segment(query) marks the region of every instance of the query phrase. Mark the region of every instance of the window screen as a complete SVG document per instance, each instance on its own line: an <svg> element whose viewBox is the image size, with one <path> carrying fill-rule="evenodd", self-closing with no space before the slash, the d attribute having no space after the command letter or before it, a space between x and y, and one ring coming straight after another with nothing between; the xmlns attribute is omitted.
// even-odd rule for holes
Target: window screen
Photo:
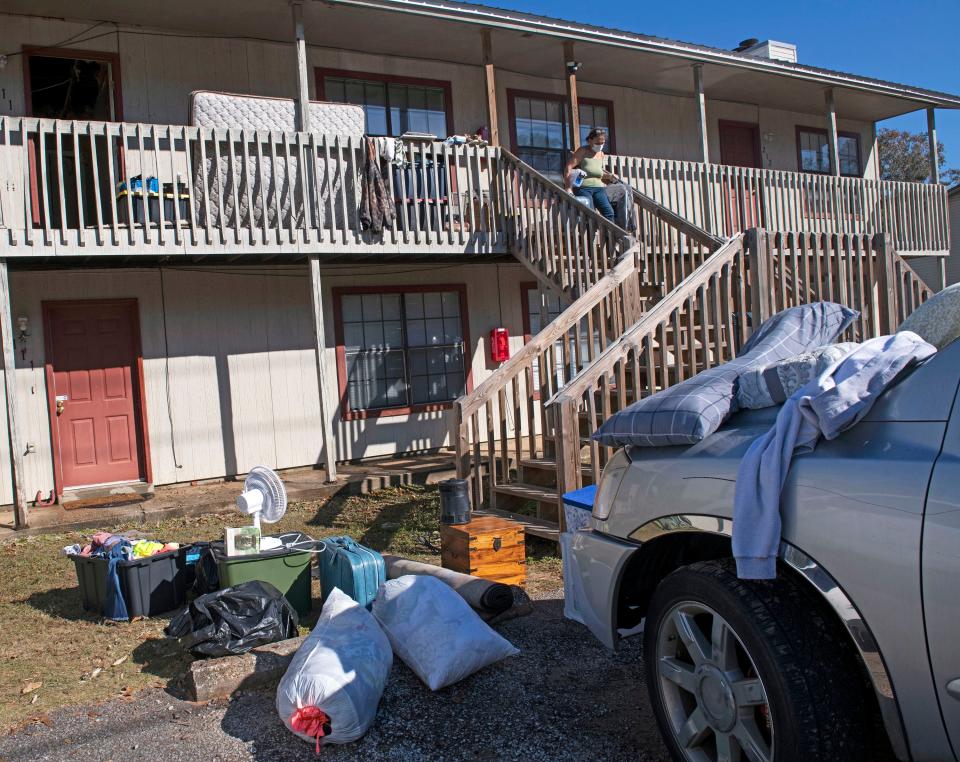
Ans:
<svg viewBox="0 0 960 762"><path fill-rule="evenodd" d="M828 135L825 130L807 129L799 129L798 134L800 153L800 169L804 172L827 174L832 173ZM839 134L837 147L840 163L840 174L848 176L860 176L862 172L860 164L859 141L855 135Z"/></svg>
<svg viewBox="0 0 960 762"><path fill-rule="evenodd" d="M451 401L466 392L465 356L460 297L457 291L418 292L347 295L341 296L341 308L348 402L352 411L385 409Z"/></svg>
<svg viewBox="0 0 960 762"><path fill-rule="evenodd" d="M446 111L446 94L444 88L355 78L328 76L323 79L326 100L363 106L366 117L366 134L398 136L406 132L422 132L444 137L448 134Z"/></svg>

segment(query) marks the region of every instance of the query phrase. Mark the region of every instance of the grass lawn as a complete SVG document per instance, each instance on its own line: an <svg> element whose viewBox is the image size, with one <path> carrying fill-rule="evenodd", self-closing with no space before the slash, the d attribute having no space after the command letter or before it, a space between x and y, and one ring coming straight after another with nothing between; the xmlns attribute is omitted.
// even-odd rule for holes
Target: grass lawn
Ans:
<svg viewBox="0 0 960 762"><path fill-rule="evenodd" d="M182 674L192 657L164 638L163 630L172 615L126 623L105 622L82 609L73 562L59 553L63 546L84 540L93 530L21 538L0 545L0 717L0 732L28 722L49 722L46 713L52 709L130 695L146 687L167 685L167 681ZM439 496L436 488L409 487L383 490L369 495L290 504L285 518L266 531L302 530L315 538L346 534L375 549L439 564ZM235 511L216 515L148 523L131 522L102 529L118 532L136 528L158 540L186 542L222 538L223 527L240 525L244 521ZM553 590L561 586L560 561L554 544L528 541L528 591ZM319 596L316 580L314 595Z"/></svg>

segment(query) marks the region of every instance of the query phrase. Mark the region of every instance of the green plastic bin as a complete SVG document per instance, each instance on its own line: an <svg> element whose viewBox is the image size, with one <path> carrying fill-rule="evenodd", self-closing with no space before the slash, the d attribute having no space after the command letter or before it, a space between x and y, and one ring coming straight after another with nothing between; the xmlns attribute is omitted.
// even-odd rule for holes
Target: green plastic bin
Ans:
<svg viewBox="0 0 960 762"><path fill-rule="evenodd" d="M210 544L218 564L221 590L241 583L256 580L270 583L282 593L301 617L307 615L312 607L311 576L314 553L307 550L322 545L303 533L289 533L278 536L287 544L296 543L298 550L289 550L282 548L251 555L227 557L222 541Z"/></svg>

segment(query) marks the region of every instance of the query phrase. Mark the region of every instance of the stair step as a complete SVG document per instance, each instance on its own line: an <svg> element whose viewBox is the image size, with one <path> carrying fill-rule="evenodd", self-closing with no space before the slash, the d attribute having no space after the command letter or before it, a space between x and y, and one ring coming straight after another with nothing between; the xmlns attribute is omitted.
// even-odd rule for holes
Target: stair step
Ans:
<svg viewBox="0 0 960 762"><path fill-rule="evenodd" d="M520 482L500 484L494 485L494 491L500 494L507 495L525 500L529 500L538 502L557 503L559 495L556 488L554 488Z"/></svg>
<svg viewBox="0 0 960 762"><path fill-rule="evenodd" d="M474 515L489 515L509 519L523 525L525 534L531 535L558 542L559 538L559 527L555 523L533 517L502 510L489 508L478 511L474 511Z"/></svg>

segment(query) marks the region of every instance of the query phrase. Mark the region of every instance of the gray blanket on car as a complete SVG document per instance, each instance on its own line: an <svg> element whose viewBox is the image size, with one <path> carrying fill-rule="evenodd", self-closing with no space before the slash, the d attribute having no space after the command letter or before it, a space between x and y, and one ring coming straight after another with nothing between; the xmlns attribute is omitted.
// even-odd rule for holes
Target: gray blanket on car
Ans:
<svg viewBox="0 0 960 762"><path fill-rule="evenodd" d="M739 577L745 579L774 579L776 574L776 562L781 536L780 498L794 454L812 451L821 437L831 440L860 421L868 412L878 397L903 370L935 353L936 349L913 333L906 331L865 341L786 400L771 430L753 442L741 461L735 488L732 544Z"/></svg>

